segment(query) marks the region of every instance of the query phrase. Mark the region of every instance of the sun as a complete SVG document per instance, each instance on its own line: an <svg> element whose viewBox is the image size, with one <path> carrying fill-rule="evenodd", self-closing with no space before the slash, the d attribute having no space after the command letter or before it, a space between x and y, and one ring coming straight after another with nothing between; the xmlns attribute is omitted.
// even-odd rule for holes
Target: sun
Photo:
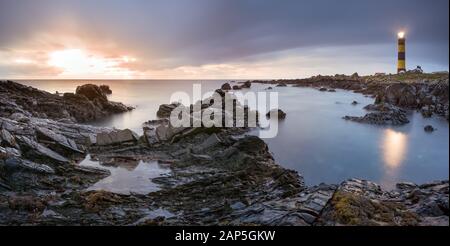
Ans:
<svg viewBox="0 0 450 246"><path fill-rule="evenodd" d="M135 62L135 58L128 56L123 56L115 58L111 58L98 55L90 54L84 50L80 49L66 49L64 50L60 50L49 52L47 65L58 68L62 71L60 75L65 76L73 76L84 77L88 76L92 77L113 76L118 76L128 78L133 77L134 71L122 66L126 63Z"/></svg>

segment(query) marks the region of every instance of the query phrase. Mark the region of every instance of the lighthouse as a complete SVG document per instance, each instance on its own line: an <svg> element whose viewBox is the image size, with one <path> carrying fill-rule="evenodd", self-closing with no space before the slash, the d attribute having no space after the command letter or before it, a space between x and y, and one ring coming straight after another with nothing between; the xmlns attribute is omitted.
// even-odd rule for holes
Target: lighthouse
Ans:
<svg viewBox="0 0 450 246"><path fill-rule="evenodd" d="M399 32L398 35L398 58L397 69L397 73L402 73L406 72L406 54L405 41L406 41L404 32Z"/></svg>

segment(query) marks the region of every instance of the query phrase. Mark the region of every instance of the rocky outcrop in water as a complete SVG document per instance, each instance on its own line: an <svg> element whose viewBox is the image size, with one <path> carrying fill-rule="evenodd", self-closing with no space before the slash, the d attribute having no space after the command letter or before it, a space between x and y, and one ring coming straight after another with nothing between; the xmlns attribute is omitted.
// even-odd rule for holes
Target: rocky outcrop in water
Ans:
<svg viewBox="0 0 450 246"><path fill-rule="evenodd" d="M171 114L172 111L180 105L179 103L173 103L169 104L164 104L160 105L158 110L157 112L157 116L161 118L169 118Z"/></svg>
<svg viewBox="0 0 450 246"><path fill-rule="evenodd" d="M100 85L99 87L102 92L107 95L111 95L112 93L112 91L108 85Z"/></svg>
<svg viewBox="0 0 450 246"><path fill-rule="evenodd" d="M435 131L435 128L433 126L429 125L428 125L424 127L424 131L427 132L429 132L430 133Z"/></svg>
<svg viewBox="0 0 450 246"><path fill-rule="evenodd" d="M98 86L89 84L78 87L76 93L65 93L61 96L43 91L27 86L10 81L0 81L0 117L17 117L17 113L29 117L47 118L57 120L63 120L73 122L85 122L95 120L112 114L125 112L133 109L121 103L109 102L106 96Z"/></svg>
<svg viewBox="0 0 450 246"><path fill-rule="evenodd" d="M388 104L384 103L382 104L375 104L367 105L364 109L371 111L364 116L359 117L357 116L347 116L343 117L344 119L361 123L373 124L378 125L403 125L409 123L409 121L405 110L399 108L395 106Z"/></svg>
<svg viewBox="0 0 450 246"><path fill-rule="evenodd" d="M232 88L229 83L226 83L222 85L221 88L223 90L231 90Z"/></svg>
<svg viewBox="0 0 450 246"><path fill-rule="evenodd" d="M249 81L244 82L240 83L240 85L233 85L232 89L235 90L247 89L251 88L251 82Z"/></svg>
<svg viewBox="0 0 450 246"><path fill-rule="evenodd" d="M433 114L436 114L445 117L448 121L449 103L449 84L448 80L435 81L428 83L417 83L413 84L401 83L392 84L388 86L383 90L379 92L376 99L376 103L389 103L396 106L417 110L420 110L424 116L429 117Z"/></svg>
<svg viewBox="0 0 450 246"><path fill-rule="evenodd" d="M279 119L285 119L287 114L283 111L280 109L273 109L269 111L266 115L267 118L270 118L272 113L274 115Z"/></svg>

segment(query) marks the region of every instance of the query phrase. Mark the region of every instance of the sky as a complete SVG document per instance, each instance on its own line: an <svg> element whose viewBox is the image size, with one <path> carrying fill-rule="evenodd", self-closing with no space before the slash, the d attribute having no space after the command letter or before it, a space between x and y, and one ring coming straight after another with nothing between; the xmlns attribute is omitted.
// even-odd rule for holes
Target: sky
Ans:
<svg viewBox="0 0 450 246"><path fill-rule="evenodd" d="M427 72L449 70L449 0L263 0L58 0L0 0L0 79L259 79L302 78L320 74L324 75L343 74L372 74L377 72L396 73L397 33L404 30L407 41L407 68L412 69L419 65Z"/></svg>

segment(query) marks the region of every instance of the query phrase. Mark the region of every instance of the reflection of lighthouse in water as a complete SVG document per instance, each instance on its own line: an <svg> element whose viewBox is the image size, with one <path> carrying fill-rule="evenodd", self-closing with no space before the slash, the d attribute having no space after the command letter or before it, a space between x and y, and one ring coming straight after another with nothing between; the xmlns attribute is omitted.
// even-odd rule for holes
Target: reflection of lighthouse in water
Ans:
<svg viewBox="0 0 450 246"><path fill-rule="evenodd" d="M399 34L398 32L398 58L397 71L398 73L402 73L406 72L406 43L405 34L404 32L400 32Z"/></svg>

